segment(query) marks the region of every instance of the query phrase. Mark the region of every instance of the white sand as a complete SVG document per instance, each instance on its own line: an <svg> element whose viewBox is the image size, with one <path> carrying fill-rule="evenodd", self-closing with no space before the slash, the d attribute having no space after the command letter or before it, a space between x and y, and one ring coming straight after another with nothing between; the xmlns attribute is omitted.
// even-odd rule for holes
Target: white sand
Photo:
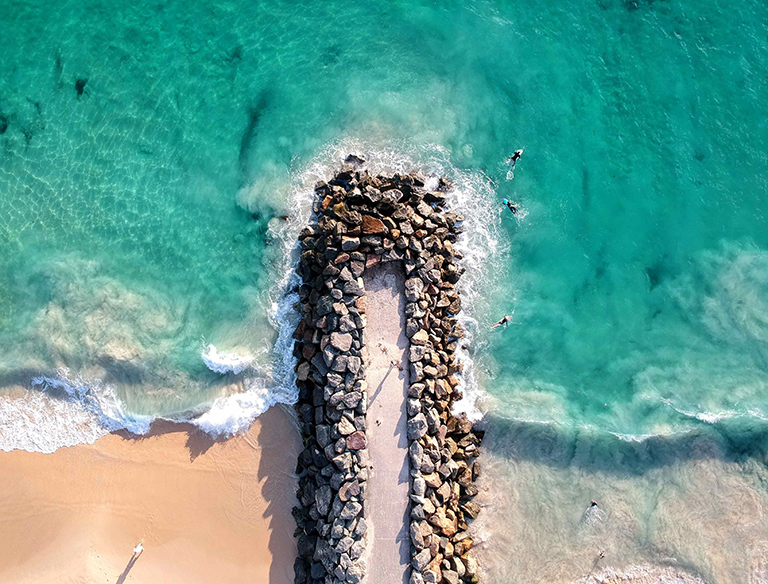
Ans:
<svg viewBox="0 0 768 584"><path fill-rule="evenodd" d="M402 265L389 264L368 270L365 279L367 306L367 323L364 333L366 349L366 379L369 393L368 428L367 432L370 457L373 468L367 492L366 515L369 525L368 573L367 582L374 584L399 584L407 582L410 559L410 547L407 526L409 491L407 424L406 406L408 367L407 349L408 341L404 333L405 320L404 273ZM394 360L402 367L402 371L390 364Z"/></svg>

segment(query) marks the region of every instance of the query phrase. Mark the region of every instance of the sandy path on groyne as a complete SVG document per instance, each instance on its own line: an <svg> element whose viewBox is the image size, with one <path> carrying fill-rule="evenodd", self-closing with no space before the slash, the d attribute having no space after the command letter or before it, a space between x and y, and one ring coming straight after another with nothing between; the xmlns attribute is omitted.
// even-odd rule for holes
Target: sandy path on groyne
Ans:
<svg viewBox="0 0 768 584"><path fill-rule="evenodd" d="M404 273L399 262L367 270L364 278L366 291L367 323L364 333L366 349L366 380L368 384L369 400L367 436L372 472L369 482L366 504L366 518L370 527L367 582L378 584L400 584L407 581L410 550L407 521L409 494L409 477L407 457L408 442L407 438L406 411L408 364L406 352L408 340L404 332L405 322ZM399 366L391 366L393 360Z"/></svg>
<svg viewBox="0 0 768 584"><path fill-rule="evenodd" d="M259 418L247 433L227 440L213 440L186 424L157 423L147 437L131 438L115 432L92 443L60 449L50 455L20 451L0 452L0 582L4 584L42 584L50 582L124 584L239 584L243 582L292 584L296 545L292 535L295 527L291 514L296 484L294 472L301 439L290 415L275 406ZM145 551L131 564L132 548L143 539Z"/></svg>

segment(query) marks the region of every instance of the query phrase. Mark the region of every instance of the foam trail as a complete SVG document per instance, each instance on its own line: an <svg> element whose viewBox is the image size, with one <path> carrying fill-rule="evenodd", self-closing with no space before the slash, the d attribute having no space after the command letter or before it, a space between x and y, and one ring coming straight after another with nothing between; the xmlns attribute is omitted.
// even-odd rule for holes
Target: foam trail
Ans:
<svg viewBox="0 0 768 584"><path fill-rule="evenodd" d="M89 385L80 380L66 381L64 372L60 372L60 378L51 378L43 376L33 378L32 385L39 387L45 391L56 390L65 392L68 397L75 400L91 413L96 416L100 424L109 431L115 431L124 429L138 435L147 433L154 417L148 416L136 415L129 413L110 387L100 384Z"/></svg>
<svg viewBox="0 0 768 584"><path fill-rule="evenodd" d="M219 353L213 344L207 346L207 352L203 352L201 356L204 362L209 369L215 372L222 374L232 373L239 374L251 367L254 359L253 356L243 356L232 353Z"/></svg>

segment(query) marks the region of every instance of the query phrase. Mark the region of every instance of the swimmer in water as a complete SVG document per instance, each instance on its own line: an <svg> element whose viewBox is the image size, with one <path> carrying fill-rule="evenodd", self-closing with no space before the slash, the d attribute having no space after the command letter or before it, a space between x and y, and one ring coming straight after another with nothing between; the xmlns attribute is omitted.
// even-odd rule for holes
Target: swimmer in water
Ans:
<svg viewBox="0 0 768 584"><path fill-rule="evenodd" d="M505 317L500 320L493 325L492 324L492 328L496 328L502 326L504 326L504 328L507 328L508 324L510 321L512 317L509 315L505 315Z"/></svg>
<svg viewBox="0 0 768 584"><path fill-rule="evenodd" d="M597 507L598 505L596 501L595 500L591 500L590 503L590 507Z"/></svg>
<svg viewBox="0 0 768 584"><path fill-rule="evenodd" d="M511 164L512 168L514 168L516 164L516 163L520 158L523 152L523 149L519 149L514 152L506 161L507 164Z"/></svg>
<svg viewBox="0 0 768 584"><path fill-rule="evenodd" d="M503 204L506 205L509 210L515 215L517 214L517 208L515 203L506 199L503 199Z"/></svg>

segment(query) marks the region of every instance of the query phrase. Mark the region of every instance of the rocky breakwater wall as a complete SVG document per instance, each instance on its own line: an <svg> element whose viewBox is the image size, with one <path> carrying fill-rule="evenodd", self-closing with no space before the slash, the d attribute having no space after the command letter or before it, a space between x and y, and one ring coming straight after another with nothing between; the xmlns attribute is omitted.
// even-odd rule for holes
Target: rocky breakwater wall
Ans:
<svg viewBox="0 0 768 584"><path fill-rule="evenodd" d="M466 522L476 517L480 507L472 501L480 465L475 461L482 436L465 417L451 414L452 403L461 397L457 375L462 370L454 355L463 333L457 317L462 305L455 286L462 272L460 252L453 248L464 217L444 208L450 183L441 178L433 191L425 189L425 178L418 173L372 176L364 169L364 160L350 155L339 173L326 183L316 184L313 223L300 233L301 257L297 270L303 281L297 308L303 317L294 334L299 401L296 406L305 446L298 459L300 505L294 509L299 555L294 566L296 584L356 584L364 580L367 525L364 506L369 467L366 432L368 397L362 353L366 300L362 276L365 270L383 262L401 262L406 275L406 334L409 339L410 381L407 406L410 473L411 584L478 582L478 567L470 552L473 544Z"/></svg>

